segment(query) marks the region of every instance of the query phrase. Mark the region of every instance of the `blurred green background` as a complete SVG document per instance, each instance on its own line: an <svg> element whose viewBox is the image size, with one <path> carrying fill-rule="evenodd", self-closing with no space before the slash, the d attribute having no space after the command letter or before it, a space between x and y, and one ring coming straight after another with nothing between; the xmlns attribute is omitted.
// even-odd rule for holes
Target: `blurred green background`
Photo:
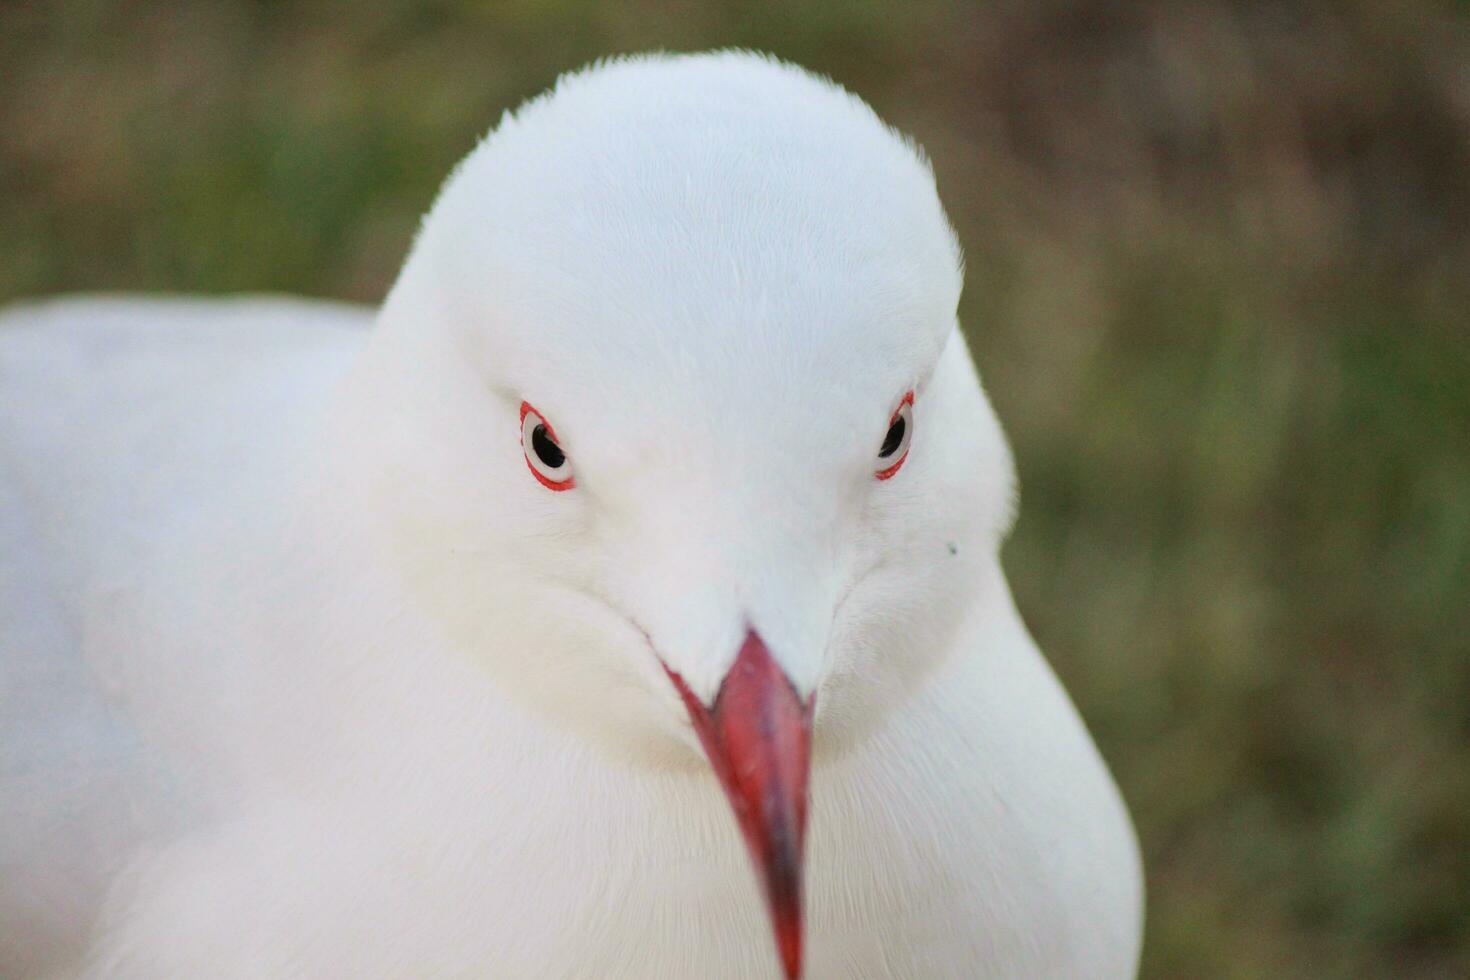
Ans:
<svg viewBox="0 0 1470 980"><path fill-rule="evenodd" d="M764 48L834 76L927 146L969 259L962 315L989 388L1015 443L1023 484L1022 518L1005 554L1021 607L1091 725L1131 804L1147 856L1150 900L1144 974L1150 977L1470 977L1470 9L1465 4L1063 0L822 4L681 2L489 4L371 0L341 4L9 2L0 6L0 301L69 290L284 291L379 301L441 179L502 113L570 68L611 52L735 45Z"/></svg>

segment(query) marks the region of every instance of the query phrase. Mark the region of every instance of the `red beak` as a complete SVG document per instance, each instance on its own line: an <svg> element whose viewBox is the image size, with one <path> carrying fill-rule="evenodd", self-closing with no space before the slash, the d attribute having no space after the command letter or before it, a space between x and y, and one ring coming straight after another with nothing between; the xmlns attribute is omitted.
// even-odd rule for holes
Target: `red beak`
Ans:
<svg viewBox="0 0 1470 980"><path fill-rule="evenodd" d="M691 692L677 673L667 671L685 704L705 752L727 795L762 884L786 978L794 980L801 975L803 924L803 861L811 736L812 701L804 702L754 630L748 633L737 658L722 684L712 707L708 708Z"/></svg>

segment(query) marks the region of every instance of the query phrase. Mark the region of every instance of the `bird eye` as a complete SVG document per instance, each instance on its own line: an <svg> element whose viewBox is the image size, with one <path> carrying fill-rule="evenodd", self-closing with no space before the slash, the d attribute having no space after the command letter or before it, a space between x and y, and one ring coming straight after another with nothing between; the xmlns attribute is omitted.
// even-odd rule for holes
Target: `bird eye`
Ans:
<svg viewBox="0 0 1470 980"><path fill-rule="evenodd" d="M570 462L557 441L554 431L537 410L523 401L520 412L521 418L521 441L526 462L532 473L540 483L549 489L559 491L571 489L575 484Z"/></svg>
<svg viewBox="0 0 1470 980"><path fill-rule="evenodd" d="M912 390L906 394L891 418L889 427L879 451L878 457L883 467L877 471L876 475L879 480L886 480L895 475L906 459L913 431L913 421L912 412L914 396Z"/></svg>

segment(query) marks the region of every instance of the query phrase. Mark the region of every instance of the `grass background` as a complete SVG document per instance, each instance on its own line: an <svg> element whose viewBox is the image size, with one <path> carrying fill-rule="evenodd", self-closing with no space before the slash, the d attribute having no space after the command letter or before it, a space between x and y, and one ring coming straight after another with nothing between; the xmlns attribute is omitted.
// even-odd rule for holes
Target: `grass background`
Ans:
<svg viewBox="0 0 1470 980"><path fill-rule="evenodd" d="M1023 485L1022 517L1006 555L1019 603L1092 726L1131 804L1146 850L1150 892L1146 977L1470 977L1470 8L1463 3L1008 0L992 3L542 2L90 2L0 3L0 300L70 290L281 291L378 301L440 181L505 108L547 86L558 72L611 52L735 45L765 48L836 77L927 146L970 261L962 315L989 388L1016 445Z"/></svg>

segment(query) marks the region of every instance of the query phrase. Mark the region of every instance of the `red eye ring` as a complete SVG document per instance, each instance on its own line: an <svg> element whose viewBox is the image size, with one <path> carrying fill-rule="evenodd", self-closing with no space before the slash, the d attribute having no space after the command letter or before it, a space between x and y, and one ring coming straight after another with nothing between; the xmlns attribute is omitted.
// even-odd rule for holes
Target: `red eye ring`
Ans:
<svg viewBox="0 0 1470 980"><path fill-rule="evenodd" d="M547 489L558 492L573 489L576 484L569 459L561 448L553 428L541 413L524 400L520 408L521 438L524 459L533 476ZM550 446L536 446L538 430ZM549 453L554 453L555 457L547 458Z"/></svg>
<svg viewBox="0 0 1470 980"><path fill-rule="evenodd" d="M902 418L904 424L893 449L887 450L888 439L885 438L884 448L880 450L880 459L887 459L896 454L896 461L875 474L878 481L886 480L894 476L903 465L907 458L913 431L912 409L914 401L914 394L912 390L906 393L891 417L889 425L889 437L893 434L894 428Z"/></svg>

